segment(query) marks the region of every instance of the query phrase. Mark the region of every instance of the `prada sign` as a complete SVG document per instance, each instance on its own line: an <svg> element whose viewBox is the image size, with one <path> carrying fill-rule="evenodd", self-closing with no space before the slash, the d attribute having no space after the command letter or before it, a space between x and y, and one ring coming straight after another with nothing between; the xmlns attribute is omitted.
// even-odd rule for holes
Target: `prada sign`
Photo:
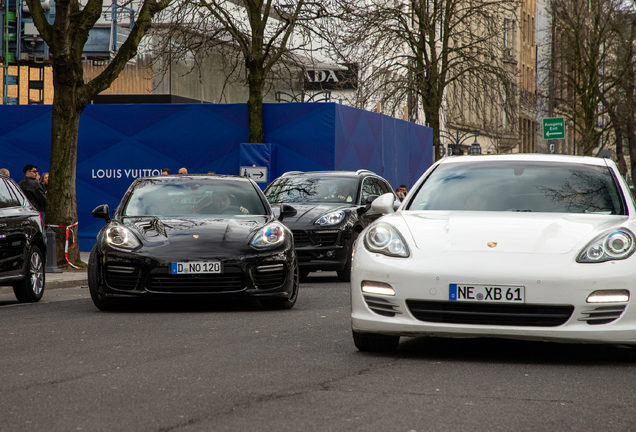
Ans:
<svg viewBox="0 0 636 432"><path fill-rule="evenodd" d="M305 90L353 90L357 89L358 83L358 68L357 64L344 64L349 69L317 69L313 70L307 69L304 74L304 86Z"/></svg>

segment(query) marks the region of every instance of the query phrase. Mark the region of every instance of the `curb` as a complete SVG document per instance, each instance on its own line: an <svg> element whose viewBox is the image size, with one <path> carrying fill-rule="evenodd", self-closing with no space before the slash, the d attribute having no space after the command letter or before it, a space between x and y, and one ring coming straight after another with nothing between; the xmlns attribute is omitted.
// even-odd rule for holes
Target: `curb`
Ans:
<svg viewBox="0 0 636 432"><path fill-rule="evenodd" d="M46 281L44 289L49 290L69 288L75 288L88 287L88 281L87 277L78 279L62 281L63 280L51 281ZM2 286L0 289L0 294L8 294L13 293L13 288L9 286Z"/></svg>

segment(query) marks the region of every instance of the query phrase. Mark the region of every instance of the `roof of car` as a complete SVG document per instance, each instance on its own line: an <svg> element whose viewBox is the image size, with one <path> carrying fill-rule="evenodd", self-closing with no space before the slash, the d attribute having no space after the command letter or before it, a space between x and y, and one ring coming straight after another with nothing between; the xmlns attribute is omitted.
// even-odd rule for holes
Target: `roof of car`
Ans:
<svg viewBox="0 0 636 432"><path fill-rule="evenodd" d="M379 176L372 171L364 169L355 171L311 171L307 172L299 171L290 171L285 173L280 177L299 176L313 176L317 175L326 176L349 177L357 177L363 175L368 175Z"/></svg>
<svg viewBox="0 0 636 432"><path fill-rule="evenodd" d="M440 162L445 164L450 163L462 163L480 161L527 161L548 162L571 163L580 163L592 165L606 166L607 161L603 158L584 156L580 156L553 154L529 153L531 154L511 154L489 155L452 156L440 160Z"/></svg>

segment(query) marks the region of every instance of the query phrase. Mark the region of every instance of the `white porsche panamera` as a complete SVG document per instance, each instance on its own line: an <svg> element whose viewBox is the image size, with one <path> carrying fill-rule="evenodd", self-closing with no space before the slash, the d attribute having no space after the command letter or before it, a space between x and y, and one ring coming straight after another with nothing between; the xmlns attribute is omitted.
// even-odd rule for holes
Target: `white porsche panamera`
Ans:
<svg viewBox="0 0 636 432"><path fill-rule="evenodd" d="M402 204L394 211L393 194L384 194L372 202L372 209L387 214L361 232L355 248L351 274L353 339L357 348L363 351L389 351L397 348L401 336L488 337L569 342L636 345L636 307L630 307L630 293L636 292L636 208L628 186L611 160L590 157L528 154L454 157L438 161L420 178Z"/></svg>

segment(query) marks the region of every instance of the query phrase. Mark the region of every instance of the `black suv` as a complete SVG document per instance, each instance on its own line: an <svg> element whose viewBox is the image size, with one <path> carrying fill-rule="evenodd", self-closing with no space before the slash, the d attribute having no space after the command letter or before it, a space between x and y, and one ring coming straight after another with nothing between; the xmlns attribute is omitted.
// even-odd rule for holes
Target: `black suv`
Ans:
<svg viewBox="0 0 636 432"><path fill-rule="evenodd" d="M337 271L340 281L350 281L352 247L358 235L364 228L382 215L370 209L370 202L378 196L387 193L394 193L389 183L383 178L368 170L353 171L288 172L275 180L264 191L266 196L271 205L286 203L291 204L297 211L296 216L286 217L282 222L292 230L302 278L312 271L321 270Z"/></svg>
<svg viewBox="0 0 636 432"><path fill-rule="evenodd" d="M0 174L0 286L12 286L16 298L21 302L37 302L42 298L45 282L46 245L43 233L43 222L39 213L27 199L18 185L10 178Z"/></svg>

